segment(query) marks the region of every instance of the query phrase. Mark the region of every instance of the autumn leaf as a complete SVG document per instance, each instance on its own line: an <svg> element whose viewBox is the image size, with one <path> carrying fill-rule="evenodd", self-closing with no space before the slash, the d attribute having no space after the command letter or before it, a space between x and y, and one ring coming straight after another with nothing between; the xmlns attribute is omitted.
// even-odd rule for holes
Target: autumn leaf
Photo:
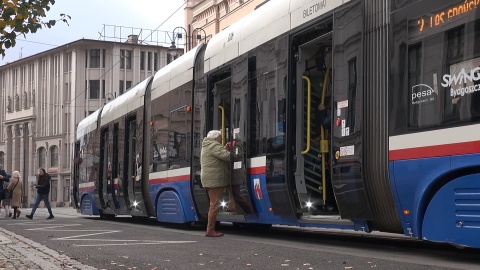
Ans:
<svg viewBox="0 0 480 270"><path fill-rule="evenodd" d="M60 21L67 24L71 17L65 14L61 14L57 20L52 20L44 21L46 14L50 9L53 4L55 4L55 0L1 0L0 5L0 55L5 56L6 49L15 46L17 36L21 34L34 33L45 27L50 28L55 26L57 21Z"/></svg>

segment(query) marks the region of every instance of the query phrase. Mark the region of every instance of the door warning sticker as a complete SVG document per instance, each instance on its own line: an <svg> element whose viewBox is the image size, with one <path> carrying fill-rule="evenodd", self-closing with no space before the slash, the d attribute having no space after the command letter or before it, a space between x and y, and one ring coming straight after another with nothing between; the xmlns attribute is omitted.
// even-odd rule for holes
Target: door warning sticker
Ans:
<svg viewBox="0 0 480 270"><path fill-rule="evenodd" d="M259 178L255 178L254 181L254 191L256 199L261 200L263 199L262 192L260 184L260 180Z"/></svg>
<svg viewBox="0 0 480 270"><path fill-rule="evenodd" d="M351 146L340 147L340 156L350 156L354 155L354 147L353 145Z"/></svg>

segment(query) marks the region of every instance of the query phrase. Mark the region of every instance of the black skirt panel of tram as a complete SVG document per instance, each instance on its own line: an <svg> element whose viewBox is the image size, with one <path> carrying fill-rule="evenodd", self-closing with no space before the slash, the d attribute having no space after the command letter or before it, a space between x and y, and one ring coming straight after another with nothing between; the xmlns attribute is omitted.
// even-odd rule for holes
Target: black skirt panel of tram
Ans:
<svg viewBox="0 0 480 270"><path fill-rule="evenodd" d="M140 166L139 173L140 173L142 198L144 202L145 209L147 216L155 216L155 210L149 192L149 180L150 160L150 156L152 144L152 139L150 125L150 121L152 113L151 110L151 88L153 80L153 76L151 76L146 88L145 93L143 110L138 113L143 113L143 119L140 124L142 128L141 133L143 137L138 143L142 150Z"/></svg>
<svg viewBox="0 0 480 270"><path fill-rule="evenodd" d="M195 62L194 72L193 108L195 108L195 112L193 116L192 146L193 150L192 156L191 189L197 214L200 220L206 220L208 214L209 202L206 192L201 183L200 173L201 169L200 160L200 156L203 137L207 135L207 116L209 115L208 98L210 97L207 93L207 79L204 75L204 57L206 45L198 52Z"/></svg>
<svg viewBox="0 0 480 270"><path fill-rule="evenodd" d="M363 120L363 97L364 93L363 78L364 57L363 53L364 17L364 5L362 0L339 12L334 15L334 33L333 37L334 55L334 94L334 108L333 112L334 118L332 130L332 152L333 156L332 169L332 183L341 217L345 219L360 220L372 220L373 216L370 208L365 186L364 169Z"/></svg>
<svg viewBox="0 0 480 270"><path fill-rule="evenodd" d="M388 120L389 116L388 109L388 83L389 79L388 70L388 48L389 44L385 41L388 36L389 26L389 1L379 0L365 1L365 33L364 37L365 51L364 85L368 91L364 91L364 122L363 126L365 155L363 159L365 184L373 216L372 226L375 230L402 233L403 231L393 196L391 182L389 178L388 163Z"/></svg>
<svg viewBox="0 0 480 270"><path fill-rule="evenodd" d="M94 201L97 206L101 211L105 206L102 193L103 183L100 178L100 158L101 150L100 146L101 138L101 132L99 127L92 132L88 135L87 146L86 146L88 158L85 158L92 164L89 164L90 170L88 173L88 182L94 182L95 189L94 192ZM100 123L101 110L98 116L97 123Z"/></svg>

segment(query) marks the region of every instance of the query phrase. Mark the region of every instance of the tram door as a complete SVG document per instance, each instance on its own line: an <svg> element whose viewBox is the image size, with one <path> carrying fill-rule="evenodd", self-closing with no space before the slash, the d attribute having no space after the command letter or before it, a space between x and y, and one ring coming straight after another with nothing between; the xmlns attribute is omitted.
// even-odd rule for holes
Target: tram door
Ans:
<svg viewBox="0 0 480 270"><path fill-rule="evenodd" d="M80 206L78 190L80 181L80 142L76 140L74 148L74 158L73 175L72 196L74 204L74 209L79 209Z"/></svg>
<svg viewBox="0 0 480 270"><path fill-rule="evenodd" d="M230 116L231 112L231 77L229 73L219 77L215 78L216 82L212 83L213 88L211 92L213 96L212 113L212 130L220 130L222 133L222 145L224 145L232 140L231 131L232 133ZM225 192L221 201L225 202L229 202L229 196L228 192ZM227 206L222 204L223 207L219 211L226 210Z"/></svg>
<svg viewBox="0 0 480 270"><path fill-rule="evenodd" d="M128 117L126 123L125 157L124 164L125 171L124 172L123 184L124 192L123 192L125 200L127 207L130 211L134 211L138 203L135 199L135 193L136 157L136 121L135 117Z"/></svg>
<svg viewBox="0 0 480 270"><path fill-rule="evenodd" d="M332 22L325 22L322 26L306 34L295 37L296 45L296 79L297 83L296 100L296 127L303 127L295 129L295 157L296 163L295 174L295 183L298 199L297 204L298 212L304 215L311 215L334 214L337 209L335 198L332 188L329 160L330 156L329 149L330 142L332 85L331 86L332 62Z"/></svg>
<svg viewBox="0 0 480 270"><path fill-rule="evenodd" d="M236 210L236 214L253 214L250 198L247 185L246 152L246 132L247 102L245 96L239 93L238 96L232 95L232 78L230 72L225 72L216 76L212 76L210 81L208 94L212 96L208 99L210 102L210 115L206 117L210 123L207 123L208 128L207 133L210 129L222 131L222 146L230 142L231 146L230 178L229 183L234 186L239 195L245 199L240 201L230 200L230 196L234 194L228 189L226 190L221 201L225 202L219 211ZM228 204L230 201L235 203Z"/></svg>
<svg viewBox="0 0 480 270"><path fill-rule="evenodd" d="M363 166L363 107L368 104L363 104L364 91L363 86L363 51L364 7L363 2L360 2L334 14L333 52L334 56L334 73L333 82L334 86L333 97L334 124L332 128L333 141L332 150L333 157L332 164L333 184L341 217L348 219L371 219L372 217L365 188L365 182Z"/></svg>
<svg viewBox="0 0 480 270"><path fill-rule="evenodd" d="M100 176L99 174L101 185L101 200L103 201L102 208L105 210L111 207L108 193L110 189L109 182L107 178L107 170L108 158L109 146L108 148L109 140L109 135L108 128L103 128L101 131L100 157Z"/></svg>
<svg viewBox="0 0 480 270"><path fill-rule="evenodd" d="M113 211L116 209L113 199L113 192L112 169L112 143L110 139L110 133L108 128L102 129L101 164L101 177L103 185L102 193L106 205L106 209L109 209Z"/></svg>

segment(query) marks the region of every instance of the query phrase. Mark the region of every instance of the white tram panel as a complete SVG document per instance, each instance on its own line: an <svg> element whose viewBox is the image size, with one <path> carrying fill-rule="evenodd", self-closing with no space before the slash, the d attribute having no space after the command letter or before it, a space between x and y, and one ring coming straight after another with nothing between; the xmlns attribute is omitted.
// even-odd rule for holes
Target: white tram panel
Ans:
<svg viewBox="0 0 480 270"><path fill-rule="evenodd" d="M232 24L226 29L214 35L209 41L205 52L204 63L204 72L206 73L239 56L238 44L240 39L240 34L244 21L251 15L249 15Z"/></svg>
<svg viewBox="0 0 480 270"><path fill-rule="evenodd" d="M351 1L352 0L333 0L335 1L327 0L291 0L290 7L291 26L290 29L294 29L306 23L315 19L324 14L333 10L338 7Z"/></svg>
<svg viewBox="0 0 480 270"><path fill-rule="evenodd" d="M101 115L101 126L103 126L114 120L127 114L139 108L144 105L144 100L145 90L151 77L150 77L135 86L134 87L105 105Z"/></svg>
<svg viewBox="0 0 480 270"><path fill-rule="evenodd" d="M271 40L332 10L352 0L338 0L334 1L320 0L278 0L268 2L247 16L238 21L219 33L212 37L208 44L205 54L205 72L212 70L257 47Z"/></svg>
<svg viewBox="0 0 480 270"><path fill-rule="evenodd" d="M97 126L98 116L101 110L101 108L100 108L85 118L78 124L76 136L76 140L82 140L83 136L97 129Z"/></svg>
<svg viewBox="0 0 480 270"><path fill-rule="evenodd" d="M480 130L480 126L479 124L473 125L449 128L435 130L402 135L392 136L389 139L389 149L390 151L434 146L445 145L449 145L463 143L474 142L479 140L478 131Z"/></svg>
<svg viewBox="0 0 480 270"><path fill-rule="evenodd" d="M244 21L242 29L240 33L239 50L239 55L246 53L255 48L289 31L290 29L290 16L289 14L290 0L278 0L268 2L263 6L254 12L252 12L248 19Z"/></svg>
<svg viewBox="0 0 480 270"><path fill-rule="evenodd" d="M178 58L165 67L158 71L155 75L152 84L152 88L151 101L161 96L170 91L183 85L188 82L193 81L193 70L195 62L196 57L203 44L200 44L194 48Z"/></svg>

